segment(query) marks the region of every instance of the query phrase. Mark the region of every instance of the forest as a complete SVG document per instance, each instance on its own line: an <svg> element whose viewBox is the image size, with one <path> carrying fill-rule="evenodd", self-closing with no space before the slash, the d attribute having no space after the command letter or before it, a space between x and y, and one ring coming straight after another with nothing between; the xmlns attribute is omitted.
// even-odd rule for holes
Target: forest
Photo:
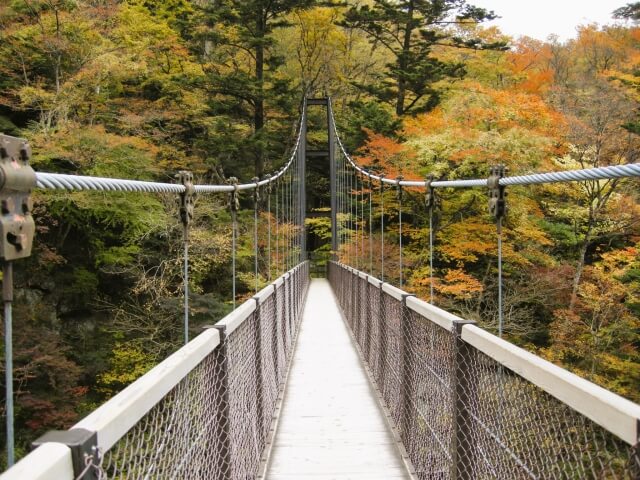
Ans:
<svg viewBox="0 0 640 480"><path fill-rule="evenodd" d="M231 176L247 182L281 168L293 143L303 98L330 95L344 145L359 164L386 177L424 180L429 174L438 179L487 178L490 165L505 164L509 175L634 163L640 161L640 3L619 4L614 26L582 25L574 40L512 38L484 24L499 15L461 0L352 0L336 3L306 0L0 0L0 132L29 139L34 153L32 165L38 171L173 182L179 170L193 171L198 183L226 183ZM27 454L30 442L46 431L70 426L182 345L182 229L175 195L34 191L36 230L33 256L16 264L14 347L17 455ZM505 338L633 401L640 402L640 194L636 178L510 188L504 231ZM434 303L494 332L497 328L496 226L488 211L486 189L443 190L434 215ZM198 197L191 235L191 335L230 312L233 302L252 296L254 285L252 238L253 201L250 195L241 198L237 299L231 299L231 217L226 195ZM405 289L429 299L429 221L423 190L405 190L402 224ZM399 279L397 194L391 188L385 192L385 277ZM266 246L267 210L261 205L259 285L281 273L286 267ZM309 145L326 143L324 111L309 110ZM350 229L338 255L343 260L369 256ZM373 258L380 258L380 197L378 185L373 198ZM328 219L310 215L305 228L319 239L330 236ZM327 179L309 179L321 192ZM367 233L366 217L358 230Z"/></svg>

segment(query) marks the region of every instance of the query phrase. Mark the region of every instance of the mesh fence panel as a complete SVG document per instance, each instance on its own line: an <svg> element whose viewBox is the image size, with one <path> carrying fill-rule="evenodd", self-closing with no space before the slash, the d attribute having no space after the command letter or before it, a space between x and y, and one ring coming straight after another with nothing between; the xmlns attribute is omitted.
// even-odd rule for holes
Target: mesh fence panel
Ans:
<svg viewBox="0 0 640 480"><path fill-rule="evenodd" d="M640 479L640 458L638 451L570 407L463 341L458 332L464 322L449 331L407 307L404 303L341 265L329 263L329 278L363 359L368 365L408 453L418 479Z"/></svg>
<svg viewBox="0 0 640 480"><path fill-rule="evenodd" d="M124 479L135 478L222 478L230 468L227 455L211 455L211 452L222 452L226 447L223 441L224 431L228 426L228 420L220 415L223 410L225 391L224 359L220 350L216 349L210 354L193 370L158 404L145 416L112 448L104 455L99 477Z"/></svg>
<svg viewBox="0 0 640 480"><path fill-rule="evenodd" d="M243 480L256 477L270 432L279 394L282 389L308 285L308 266L304 263L289 276L234 330L226 337L225 341L208 355L108 451L103 454L100 465L94 465L97 478L133 479L138 478L171 478Z"/></svg>
<svg viewBox="0 0 640 480"><path fill-rule="evenodd" d="M565 479L606 479L639 478L638 458L625 443L571 408L484 354L466 344L461 347L463 352L460 370L463 411L460 415L459 440L461 447L460 473L464 478Z"/></svg>

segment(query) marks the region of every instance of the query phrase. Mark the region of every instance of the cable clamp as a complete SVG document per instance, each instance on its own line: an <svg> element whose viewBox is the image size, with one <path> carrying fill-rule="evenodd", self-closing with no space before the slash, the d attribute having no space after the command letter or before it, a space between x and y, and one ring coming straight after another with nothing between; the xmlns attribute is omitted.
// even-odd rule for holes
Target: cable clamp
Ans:
<svg viewBox="0 0 640 480"><path fill-rule="evenodd" d="M0 134L0 207L1 211L0 220L0 258L9 261L30 256L35 232L35 223L31 214L33 207L33 202L30 195L31 191L36 185L36 174L29 164L31 156L31 150L27 140Z"/></svg>
<svg viewBox="0 0 640 480"><path fill-rule="evenodd" d="M397 197L399 201L402 201L403 195L403 191L402 186L400 182L404 180L404 177L402 176L397 176L396 179L397 186L398 188Z"/></svg>
<svg viewBox="0 0 640 480"><path fill-rule="evenodd" d="M258 177L254 177L253 176L252 181L255 185L254 192L253 191L254 202L256 206L260 200L259 184L259 180L260 181Z"/></svg>
<svg viewBox="0 0 640 480"><path fill-rule="evenodd" d="M432 184L434 180L434 175L429 175L425 180L426 191L425 194L425 205L428 210L438 209L440 205L440 199L435 189Z"/></svg>
<svg viewBox="0 0 640 480"><path fill-rule="evenodd" d="M192 172L187 171L180 171L176 176L177 181L183 185L186 189L180 195L180 207L179 212L180 218L184 227L187 228L193 220L196 194L193 182L194 181Z"/></svg>
<svg viewBox="0 0 640 480"><path fill-rule="evenodd" d="M500 181L505 175L507 171L506 167L503 165L497 165L491 167L487 185L489 189L489 210L491 215L497 220L503 218L507 212L505 186L500 185Z"/></svg>
<svg viewBox="0 0 640 480"><path fill-rule="evenodd" d="M233 191L230 192L229 197L229 206L232 212L237 212L240 207L239 201L238 186L238 179L235 177L230 177L227 181L227 183L233 186Z"/></svg>

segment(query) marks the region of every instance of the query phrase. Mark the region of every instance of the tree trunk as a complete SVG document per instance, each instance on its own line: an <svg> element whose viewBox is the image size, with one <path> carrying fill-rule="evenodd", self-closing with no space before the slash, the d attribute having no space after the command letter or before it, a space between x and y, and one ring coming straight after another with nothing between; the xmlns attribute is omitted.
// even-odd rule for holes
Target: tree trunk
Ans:
<svg viewBox="0 0 640 480"><path fill-rule="evenodd" d="M256 36L258 40L255 51L255 75L257 86L257 92L255 100L254 113L254 132L258 140L256 151L255 164L255 175L261 179L264 172L264 151L260 137L264 126L264 97L263 90L264 68L264 46L262 42L266 33L266 26L262 10L258 14L256 24Z"/></svg>
<svg viewBox="0 0 640 480"><path fill-rule="evenodd" d="M591 240L591 236L593 228L593 221L592 214L590 214L588 228L580 250L572 287L572 291L569 308L572 312L574 310L581 278L583 272L587 251Z"/></svg>
<svg viewBox="0 0 640 480"><path fill-rule="evenodd" d="M408 5L408 19L405 28L402 51L398 58L399 75L398 80L398 88L396 108L396 113L399 117L404 114L404 108L406 93L406 82L402 76L407 67L408 56L410 52L412 31L413 29L413 17L414 5L412 0Z"/></svg>

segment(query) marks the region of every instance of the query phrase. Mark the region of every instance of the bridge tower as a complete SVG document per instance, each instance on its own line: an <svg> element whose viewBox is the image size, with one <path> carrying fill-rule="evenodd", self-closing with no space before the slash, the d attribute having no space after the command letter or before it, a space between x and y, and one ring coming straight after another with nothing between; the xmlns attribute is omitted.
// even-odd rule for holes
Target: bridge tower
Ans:
<svg viewBox="0 0 640 480"><path fill-rule="evenodd" d="M335 131L333 120L331 101L330 97L322 97L318 98L306 98L306 106L318 106L325 107L326 111L326 123L327 135L326 145L321 148L309 149L305 141L306 162L310 165L314 164L322 170L326 174L326 167L328 162L330 205L331 237L331 243L332 259L335 259L335 253L338 247L337 240L337 219L336 215L337 209L336 163L335 152ZM318 205L311 205L309 212L309 216L325 216L320 214L314 214L312 209ZM305 118L305 124L303 127L303 133L306 134L307 124L307 118Z"/></svg>

